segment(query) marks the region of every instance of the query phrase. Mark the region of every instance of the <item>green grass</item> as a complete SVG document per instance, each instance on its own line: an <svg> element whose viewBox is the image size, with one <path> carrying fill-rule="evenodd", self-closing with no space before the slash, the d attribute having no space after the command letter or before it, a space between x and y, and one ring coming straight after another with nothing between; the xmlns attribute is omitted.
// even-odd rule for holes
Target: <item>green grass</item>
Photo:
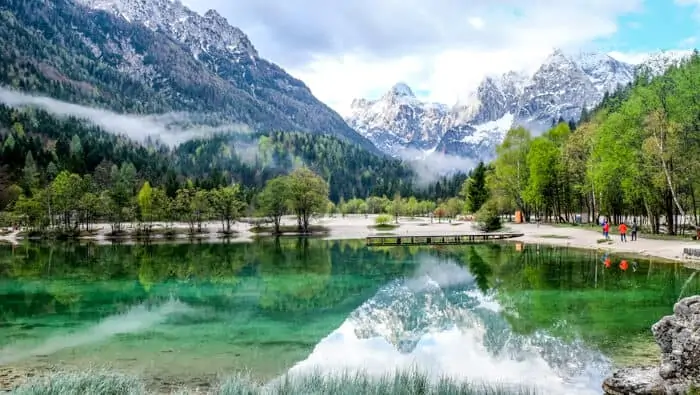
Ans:
<svg viewBox="0 0 700 395"><path fill-rule="evenodd" d="M534 388L501 384L472 383L451 378L444 377L432 382L427 375L412 370L408 370L377 377L362 372L327 375L319 372L296 376L288 376L265 384L255 381L248 375L240 374L227 378L214 387L210 394L215 395L293 395L403 395L412 394L435 395L501 395L512 394L516 395L537 394ZM46 377L35 379L15 389L11 394L16 395L144 395L149 394L142 381L135 377L106 371L88 371L79 373L71 372L54 373ZM195 393L182 389L176 392L183 395Z"/></svg>

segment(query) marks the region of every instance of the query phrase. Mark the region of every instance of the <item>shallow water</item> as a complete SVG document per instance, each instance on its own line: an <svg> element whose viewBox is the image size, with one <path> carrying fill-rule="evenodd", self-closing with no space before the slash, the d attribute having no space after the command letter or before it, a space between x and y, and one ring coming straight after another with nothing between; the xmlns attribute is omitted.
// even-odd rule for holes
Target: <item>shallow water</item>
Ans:
<svg viewBox="0 0 700 395"><path fill-rule="evenodd" d="M243 244L124 246L36 245L0 248L0 367L35 368L53 365L82 368L97 364L139 373L156 385L212 385L219 376L246 369L262 380L305 371L363 369L378 375L400 367L419 368L437 376L444 375L483 381L545 385L547 393L600 393L600 382L616 363L646 363L657 354L649 326L670 312L674 303L680 296L699 293L700 281L690 270L674 264L630 260L629 270L619 269L620 257L612 257L612 267L606 268L601 253L531 246L521 249L510 243L442 248L393 247L367 249L362 241L326 241L302 239L283 239Z"/></svg>

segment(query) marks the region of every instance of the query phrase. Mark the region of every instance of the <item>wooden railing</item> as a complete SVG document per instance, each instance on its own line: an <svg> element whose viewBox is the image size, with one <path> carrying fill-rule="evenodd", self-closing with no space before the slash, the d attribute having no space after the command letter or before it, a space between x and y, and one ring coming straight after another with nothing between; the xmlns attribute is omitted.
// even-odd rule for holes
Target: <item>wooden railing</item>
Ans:
<svg viewBox="0 0 700 395"><path fill-rule="evenodd" d="M444 245L467 244L486 241L508 239L523 236L523 233L474 233L472 234L450 235L432 235L428 236L414 235L410 235L400 236L396 235L388 236L369 236L365 239L368 246L388 246L411 245Z"/></svg>

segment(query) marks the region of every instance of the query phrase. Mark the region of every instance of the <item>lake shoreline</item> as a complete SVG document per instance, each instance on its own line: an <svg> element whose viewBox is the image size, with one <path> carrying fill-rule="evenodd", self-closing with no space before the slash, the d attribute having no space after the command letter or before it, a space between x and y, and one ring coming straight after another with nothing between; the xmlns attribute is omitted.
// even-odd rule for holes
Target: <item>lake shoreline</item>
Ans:
<svg viewBox="0 0 700 395"><path fill-rule="evenodd" d="M653 257L673 261L696 262L683 257L683 248L700 248L700 242L691 240L669 240L647 239L642 236L636 241L621 242L618 237L612 236L609 242L600 242L602 235L598 232L583 228L546 225L505 223L506 230L524 234L508 241L602 251L618 254L629 254L640 257ZM379 230L374 227L376 215L348 215L344 217L339 216L315 218L311 224L318 230L309 234L302 234L294 232L284 233L280 237L310 236L328 240L363 239L369 236L393 235L412 236L434 236L479 233L472 222L456 221L438 221L427 218L400 218L397 228L389 230ZM126 244L136 244L145 242L158 243L187 243L195 241L211 243L222 242L251 242L260 237L274 237L271 232L261 232L255 228L260 225L253 221L233 223L230 234L223 234L221 230L222 226L220 222L210 221L202 224L204 232L188 235L189 224L185 223L151 223L160 234L150 238L137 237L133 235L138 225L134 223L123 224L127 233L125 236L110 236L111 228L109 224L96 224L94 234L79 237L78 240L103 244L121 243ZM0 242L16 244L24 239L18 232L14 232L0 237ZM296 225L296 219L290 215L282 219L282 226L290 227ZM162 235L163 229L168 229L175 237L166 237Z"/></svg>

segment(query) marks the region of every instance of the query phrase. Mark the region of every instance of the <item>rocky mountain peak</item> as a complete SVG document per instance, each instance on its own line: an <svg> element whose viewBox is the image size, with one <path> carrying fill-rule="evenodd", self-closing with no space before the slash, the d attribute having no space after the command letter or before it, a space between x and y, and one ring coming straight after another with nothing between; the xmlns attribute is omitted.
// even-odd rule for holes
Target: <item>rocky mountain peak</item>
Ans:
<svg viewBox="0 0 700 395"><path fill-rule="evenodd" d="M552 122L560 118L577 121L584 107L589 109L599 103L606 92L612 92L633 81L636 71L636 66L618 60L604 53L587 52L569 53L556 47L534 73L511 71L501 75L486 76L468 97L451 108L437 104L423 103L413 96L408 100L396 100L397 95L387 94L383 105L378 105L374 102L356 100L357 108L349 123L386 152L395 153L405 146L422 147L429 153L434 151L476 159L488 160L507 130L515 126L525 126L536 134L552 126ZM657 75L689 54L672 52L653 55L645 62L646 67L652 68L651 75ZM411 125L425 127L436 125L432 131L421 129L422 133L412 133L394 122L398 114L409 114L414 118ZM433 145L436 136L441 136L438 145ZM372 103L376 104L372 111L366 110ZM399 111L398 103L403 103L405 108ZM439 107L441 111L429 111ZM386 122L375 122L381 118ZM418 117L425 117L422 123Z"/></svg>
<svg viewBox="0 0 700 395"><path fill-rule="evenodd" d="M652 75L658 75L662 73L671 66L678 65L683 60L689 57L693 52L689 50L687 51L661 51L651 54L644 58L640 64L636 65L636 72L644 72Z"/></svg>
<svg viewBox="0 0 700 395"><path fill-rule="evenodd" d="M545 59L540 67L536 73L547 72L563 72L561 73L570 72L576 70L580 68L575 61L562 50L557 48L555 48L551 54Z"/></svg>
<svg viewBox="0 0 700 395"><path fill-rule="evenodd" d="M401 151L405 148L424 150L436 146L440 138L450 123L446 116L449 112L446 105L435 103L425 103L418 99L410 87L401 81L391 87L388 91L377 100L355 99L351 105L351 113L346 119L349 125L371 141L381 150L393 156L400 156Z"/></svg>
<svg viewBox="0 0 700 395"><path fill-rule="evenodd" d="M188 47L193 55L197 58L204 52L223 52L233 56L244 56L255 58L259 56L257 51L247 36L239 29L229 24L226 19L214 10L207 11L204 15L200 15L183 5L181 1L165 0L75 0L80 4L92 9L107 11L120 16L130 22L140 23L152 30L161 30L166 32Z"/></svg>
<svg viewBox="0 0 700 395"><path fill-rule="evenodd" d="M214 9L209 9L209 10L205 12L203 16L206 18L218 20L222 22L228 23L226 19L222 16Z"/></svg>
<svg viewBox="0 0 700 395"><path fill-rule="evenodd" d="M400 97L415 97L415 95L412 90L407 84L402 82L398 82L393 86L392 87L387 94L390 95Z"/></svg>
<svg viewBox="0 0 700 395"><path fill-rule="evenodd" d="M543 62L543 64L558 63L564 63L569 61L569 59L563 50L559 48L553 48L552 52L549 54Z"/></svg>

